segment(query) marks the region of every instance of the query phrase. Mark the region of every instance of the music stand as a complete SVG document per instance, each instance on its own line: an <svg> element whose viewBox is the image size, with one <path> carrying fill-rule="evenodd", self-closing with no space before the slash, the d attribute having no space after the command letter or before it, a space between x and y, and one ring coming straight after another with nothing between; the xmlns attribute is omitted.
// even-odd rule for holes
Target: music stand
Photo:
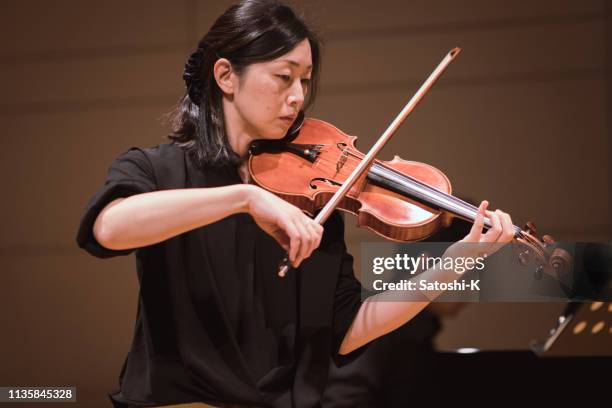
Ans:
<svg viewBox="0 0 612 408"><path fill-rule="evenodd" d="M612 356L612 302L571 302L559 318L556 327L551 330L549 334L544 340L532 341L530 347L539 357L556 356Z"/></svg>

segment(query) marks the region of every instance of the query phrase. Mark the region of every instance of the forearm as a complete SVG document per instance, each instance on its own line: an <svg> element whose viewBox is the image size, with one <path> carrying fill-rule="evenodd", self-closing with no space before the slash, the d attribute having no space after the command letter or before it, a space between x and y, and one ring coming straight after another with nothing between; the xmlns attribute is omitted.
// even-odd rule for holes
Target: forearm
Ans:
<svg viewBox="0 0 612 408"><path fill-rule="evenodd" d="M347 354L371 341L396 329L410 320L423 310L434 300L445 291L439 290L417 291L393 291L389 290L367 298L362 304L344 338L339 350L339 354ZM454 271L442 268L438 265L419 274L419 278L431 282L450 283L462 277L458 274Z"/></svg>
<svg viewBox="0 0 612 408"><path fill-rule="evenodd" d="M241 184L220 187L165 190L139 194L118 200L105 207L98 216L94 225L94 235L100 244L108 248L117 250L147 246L160 242L185 232L214 222L236 213L247 211L251 190L257 187Z"/></svg>

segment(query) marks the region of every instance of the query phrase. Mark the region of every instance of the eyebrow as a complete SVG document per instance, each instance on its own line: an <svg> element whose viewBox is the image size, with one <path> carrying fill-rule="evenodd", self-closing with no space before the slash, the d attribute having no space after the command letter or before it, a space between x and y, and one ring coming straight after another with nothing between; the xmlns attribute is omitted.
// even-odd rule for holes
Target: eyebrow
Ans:
<svg viewBox="0 0 612 408"><path fill-rule="evenodd" d="M299 67L302 65L297 62L293 60L285 59L284 59L280 61L282 61L287 62L292 65L298 67ZM310 65L306 67L308 70L312 69L312 65Z"/></svg>

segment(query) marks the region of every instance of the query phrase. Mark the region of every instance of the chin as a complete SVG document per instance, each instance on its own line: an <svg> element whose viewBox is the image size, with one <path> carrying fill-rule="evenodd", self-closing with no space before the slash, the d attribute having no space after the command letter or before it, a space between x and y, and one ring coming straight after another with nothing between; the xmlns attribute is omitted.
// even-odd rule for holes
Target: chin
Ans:
<svg viewBox="0 0 612 408"><path fill-rule="evenodd" d="M283 138L286 134L288 130L288 128L282 127L273 127L260 131L259 133L262 139L279 139Z"/></svg>

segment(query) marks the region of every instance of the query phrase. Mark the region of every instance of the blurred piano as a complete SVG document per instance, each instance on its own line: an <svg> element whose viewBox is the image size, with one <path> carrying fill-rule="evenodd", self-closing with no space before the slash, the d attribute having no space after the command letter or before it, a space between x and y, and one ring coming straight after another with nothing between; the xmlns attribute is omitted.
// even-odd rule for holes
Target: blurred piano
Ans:
<svg viewBox="0 0 612 408"><path fill-rule="evenodd" d="M518 406L570 406L574 407L593 406L612 407L612 302L591 302L587 303L570 303L547 338L531 343L531 350L482 352L474 349L461 349L456 352L434 353L432 368L415 384L407 385L415 398L410 398L412 403L420 403L432 406L449 407L457 404L471 406L511 405Z"/></svg>

